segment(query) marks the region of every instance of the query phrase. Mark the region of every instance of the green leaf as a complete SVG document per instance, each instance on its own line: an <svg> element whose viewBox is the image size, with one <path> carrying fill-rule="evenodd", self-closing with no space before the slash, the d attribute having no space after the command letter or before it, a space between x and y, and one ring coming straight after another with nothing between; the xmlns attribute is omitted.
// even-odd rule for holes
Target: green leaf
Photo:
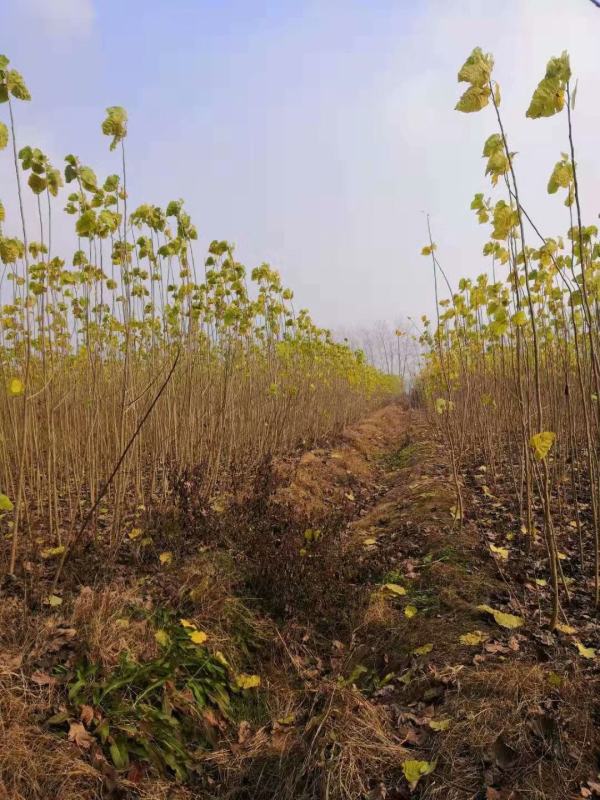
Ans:
<svg viewBox="0 0 600 800"><path fill-rule="evenodd" d="M91 168L86 166L82 166L79 171L79 178L84 188L88 190L93 192L97 191L97 178L94 172Z"/></svg>
<svg viewBox="0 0 600 800"><path fill-rule="evenodd" d="M9 132L7 127L4 123L0 122L0 150L5 149L8 144L9 138Z"/></svg>
<svg viewBox="0 0 600 800"><path fill-rule="evenodd" d="M568 161L562 160L556 164L550 177L547 188L548 194L553 194L557 192L560 187L568 189L573 179L573 173L572 166Z"/></svg>
<svg viewBox="0 0 600 800"><path fill-rule="evenodd" d="M550 59L547 65L545 76L538 85L534 93L529 107L526 113L527 117L532 118L549 117L561 111L564 106L566 85L571 76L569 57L564 51L561 56Z"/></svg>
<svg viewBox="0 0 600 800"><path fill-rule="evenodd" d="M20 73L15 70L10 70L6 72L6 82L8 90L14 97L20 100L27 101L31 100L31 96Z"/></svg>
<svg viewBox="0 0 600 800"><path fill-rule="evenodd" d="M464 113L470 113L479 111L489 104L490 91L488 87L472 86L464 92L454 109Z"/></svg>
<svg viewBox="0 0 600 800"><path fill-rule="evenodd" d="M538 85L534 93L528 109L526 113L527 117L534 119L542 117L550 117L561 111L564 105L565 91L558 80L545 78Z"/></svg>
<svg viewBox="0 0 600 800"><path fill-rule="evenodd" d="M76 222L76 231L79 236L88 237L92 235L95 230L96 224L96 213L91 209L84 212Z"/></svg>
<svg viewBox="0 0 600 800"><path fill-rule="evenodd" d="M546 431L533 435L530 440L530 445L534 452L536 459L540 461L547 457L556 437L556 433L549 431Z"/></svg>
<svg viewBox="0 0 600 800"><path fill-rule="evenodd" d="M101 126L103 134L114 137L110 145L110 150L114 150L119 142L123 140L127 134L127 122L128 118L126 110L119 106L106 108L107 115Z"/></svg>
<svg viewBox="0 0 600 800"><path fill-rule="evenodd" d="M129 763L129 756L126 744L123 742L119 743L116 741L110 745L110 753L114 766L118 769L124 769L128 767Z"/></svg>
<svg viewBox="0 0 600 800"><path fill-rule="evenodd" d="M512 316L511 320L516 327L521 327L527 324L527 315L523 310L519 310Z"/></svg>
<svg viewBox="0 0 600 800"><path fill-rule="evenodd" d="M506 240L511 230L518 222L518 213L510 207L505 201L501 200L494 206L493 219L494 227L492 233L492 238L499 240Z"/></svg>
<svg viewBox="0 0 600 800"><path fill-rule="evenodd" d="M38 195L45 191L48 184L47 183L46 179L37 174L33 172L29 175L28 184L34 193L34 194Z"/></svg>
<svg viewBox="0 0 600 800"><path fill-rule="evenodd" d="M485 86L489 82L494 63L491 54L484 54L480 47L476 47L461 68L458 74L458 81L470 83L472 86L481 87Z"/></svg>

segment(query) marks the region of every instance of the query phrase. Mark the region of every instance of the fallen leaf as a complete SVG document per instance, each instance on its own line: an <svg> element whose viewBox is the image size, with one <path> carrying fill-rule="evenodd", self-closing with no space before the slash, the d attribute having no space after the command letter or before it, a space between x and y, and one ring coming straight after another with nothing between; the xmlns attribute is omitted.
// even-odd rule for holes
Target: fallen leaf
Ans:
<svg viewBox="0 0 600 800"><path fill-rule="evenodd" d="M407 605L404 609L404 615L409 619L413 618L417 613L417 609L415 606L411 605Z"/></svg>
<svg viewBox="0 0 600 800"><path fill-rule="evenodd" d="M491 552L497 555L503 560L508 560L509 556L509 551L507 548L499 547L491 544L489 545Z"/></svg>
<svg viewBox="0 0 600 800"><path fill-rule="evenodd" d="M173 553L166 551L168 552L164 552L159 555L159 560L162 565L169 565L172 561L173 557Z"/></svg>
<svg viewBox="0 0 600 800"><path fill-rule="evenodd" d="M431 762L420 760L407 760L402 763L403 773L411 789L415 788L422 777L429 774L435 769L436 763L435 761Z"/></svg>
<svg viewBox="0 0 600 800"><path fill-rule="evenodd" d="M394 583L385 583L384 588L393 594L400 596L406 595L406 589L402 586L398 584Z"/></svg>
<svg viewBox="0 0 600 800"><path fill-rule="evenodd" d="M94 737L87 731L81 722L72 722L70 725L68 735L68 739L76 744L83 749L89 749L95 741Z"/></svg>
<svg viewBox="0 0 600 800"><path fill-rule="evenodd" d="M432 730L437 731L443 731L447 730L451 723L451 719L444 719L440 720L432 720L429 722L429 726Z"/></svg>
<svg viewBox="0 0 600 800"><path fill-rule="evenodd" d="M593 659L597 656L594 648L590 648L586 647L578 640L574 640L574 645L576 646L579 653L583 658L589 659Z"/></svg>
<svg viewBox="0 0 600 800"><path fill-rule="evenodd" d="M251 737L252 733L251 726L249 722L243 719L238 726L238 744L243 744Z"/></svg>
<svg viewBox="0 0 600 800"><path fill-rule="evenodd" d="M243 673L236 676L236 684L239 688L243 689L247 689L256 688L260 685L261 681L260 676L256 675L250 675Z"/></svg>
<svg viewBox="0 0 600 800"><path fill-rule="evenodd" d="M32 674L30 678L32 682L40 686L50 686L58 684L57 678L41 671L37 671Z"/></svg>
<svg viewBox="0 0 600 800"><path fill-rule="evenodd" d="M85 704L81 706L80 713L80 719L83 724L88 728L94 717L94 711L93 707Z"/></svg>
<svg viewBox="0 0 600 800"><path fill-rule="evenodd" d="M52 607L56 607L60 606L63 602L62 598L54 594L52 594L47 597L43 601L45 605Z"/></svg>
<svg viewBox="0 0 600 800"><path fill-rule="evenodd" d="M166 647L169 645L171 640L167 631L163 629L160 629L155 632L154 637L155 639L161 646Z"/></svg>
<svg viewBox="0 0 600 800"><path fill-rule="evenodd" d="M470 646L476 646L484 642L488 638L485 634L478 630L472 632L464 634L459 637L459 641L463 644Z"/></svg>
<svg viewBox="0 0 600 800"><path fill-rule="evenodd" d="M433 648L433 643L428 643L413 650L413 654L420 656L429 654Z"/></svg>
<svg viewBox="0 0 600 800"><path fill-rule="evenodd" d="M196 627L192 622L187 619L181 619L179 621L182 626L183 627L189 629L195 629Z"/></svg>
<svg viewBox="0 0 600 800"><path fill-rule="evenodd" d="M493 608L488 605L483 604L476 607L477 609L493 616L496 623L502 627L510 629L517 628L524 624L524 620L521 617L500 611Z"/></svg>
<svg viewBox="0 0 600 800"><path fill-rule="evenodd" d="M548 675L548 683L554 688L559 688L563 682L563 678L555 672L551 671Z"/></svg>
<svg viewBox="0 0 600 800"><path fill-rule="evenodd" d="M41 557L45 559L55 558L63 554L65 550L65 546L59 546L48 548L43 549L40 553Z"/></svg>
<svg viewBox="0 0 600 800"><path fill-rule="evenodd" d="M573 634L577 632L576 628L570 625L563 623L556 623L555 629L565 634Z"/></svg>
<svg viewBox="0 0 600 800"><path fill-rule="evenodd" d="M517 752L509 745L507 743L501 735L499 735L494 743L492 750L497 766L504 770L510 768L516 760L518 756Z"/></svg>
<svg viewBox="0 0 600 800"><path fill-rule="evenodd" d="M134 540L138 538L142 535L143 532L141 528L137 527L136 527L131 529L131 530L128 534L128 536L130 540Z"/></svg>

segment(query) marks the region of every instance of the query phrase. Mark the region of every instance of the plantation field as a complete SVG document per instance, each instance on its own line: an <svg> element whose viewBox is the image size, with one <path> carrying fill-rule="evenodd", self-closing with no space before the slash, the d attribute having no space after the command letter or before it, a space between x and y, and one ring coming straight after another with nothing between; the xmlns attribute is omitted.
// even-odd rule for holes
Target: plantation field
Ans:
<svg viewBox="0 0 600 800"><path fill-rule="evenodd" d="M599 753L600 603L600 240L582 209L575 126L576 91L567 52L550 60L525 112L532 125L561 114L565 151L549 170L548 194L564 194L566 233L553 238L529 215L503 114L504 95L495 79L493 57L476 47L459 71L458 113L488 113L493 131L482 146L492 194L476 193L471 208L490 234L482 252L490 270L451 285L430 225L422 254L431 270L436 320L422 319L419 372L411 384L369 363L364 353L317 325L268 263L245 269L230 242L214 240L202 257L196 227L181 200L133 205L127 180L129 115L121 106L108 107L99 127L114 158L114 173L102 177L71 153L60 167L20 136L19 111L32 99L24 77L0 55L0 150L14 172L15 189L0 211L0 800L189 800L193 798L251 800L511 800L600 796ZM70 245L55 232L64 214L71 224ZM403 329L394 332L400 374Z"/></svg>

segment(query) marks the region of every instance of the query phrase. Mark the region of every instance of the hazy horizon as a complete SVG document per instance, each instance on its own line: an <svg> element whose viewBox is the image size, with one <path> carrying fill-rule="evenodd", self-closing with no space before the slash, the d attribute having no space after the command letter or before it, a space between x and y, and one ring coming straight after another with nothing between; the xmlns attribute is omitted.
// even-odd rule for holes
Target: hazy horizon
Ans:
<svg viewBox="0 0 600 800"><path fill-rule="evenodd" d="M317 323L338 329L433 312L430 264L419 255L427 236L424 212L429 212L441 262L454 285L462 275L475 276L490 266L480 253L489 229L478 224L468 205L476 192L492 194L481 157L482 142L496 129L492 110L465 116L452 110L461 92L455 73L475 45L493 53L503 98L502 110L516 159L523 203L545 233L557 236L569 226L562 199L544 194L552 167L567 146L564 116L535 122L524 118L528 101L549 57L570 50L574 76L579 79L575 124L577 152L583 176L584 219L589 224L597 220L600 203L594 192L600 173L595 157L600 117L597 101L600 10L587 0L509 0L501 5L473 1L408 3L310 2L155 2L118 4L113 0L5 0L0 11L0 50L25 77L34 99L16 108L18 145L40 146L62 170L64 155L73 151L102 175L118 170L118 156L111 154L99 128L106 105L124 105L129 112L128 175L131 204L183 198L200 234L199 254L213 238L235 241L239 259L249 268L267 260L295 292L296 307L308 307ZM0 197L8 208L7 230L15 230L14 181L8 157L0 158ZM67 258L74 248L68 217L57 237Z"/></svg>

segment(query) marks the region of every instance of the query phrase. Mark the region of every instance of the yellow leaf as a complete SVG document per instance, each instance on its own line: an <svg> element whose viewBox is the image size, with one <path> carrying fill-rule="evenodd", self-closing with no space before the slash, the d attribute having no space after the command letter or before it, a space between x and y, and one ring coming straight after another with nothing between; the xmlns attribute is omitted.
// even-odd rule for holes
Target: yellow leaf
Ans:
<svg viewBox="0 0 600 800"><path fill-rule="evenodd" d="M534 452L536 459L541 461L547 456L554 442L556 436L555 432L546 431L533 435L530 440L530 445Z"/></svg>
<svg viewBox="0 0 600 800"><path fill-rule="evenodd" d="M142 535L143 532L141 528L137 527L131 530L128 535L129 539L134 540L138 538Z"/></svg>
<svg viewBox="0 0 600 800"><path fill-rule="evenodd" d="M221 663L224 666L228 667L229 665L228 661L224 655L221 651L216 651L214 654L215 659Z"/></svg>
<svg viewBox="0 0 600 800"><path fill-rule="evenodd" d="M368 546L374 545L377 544L377 539L371 537L363 540L363 545Z"/></svg>
<svg viewBox="0 0 600 800"><path fill-rule="evenodd" d="M415 606L411 605L407 605L404 609L404 614L409 620L417 614L417 609Z"/></svg>
<svg viewBox="0 0 600 800"><path fill-rule="evenodd" d="M406 594L406 589L400 585L395 583L388 583L383 587L393 594L401 596Z"/></svg>
<svg viewBox="0 0 600 800"><path fill-rule="evenodd" d="M433 648L433 643L428 643L424 645L417 648L413 650L413 654L420 656L429 654Z"/></svg>
<svg viewBox="0 0 600 800"><path fill-rule="evenodd" d="M63 602L62 598L54 594L50 594L43 602L51 607L56 607L61 606Z"/></svg>
<svg viewBox="0 0 600 800"><path fill-rule="evenodd" d="M156 640L161 646L166 647L170 644L170 639L169 635L166 630L162 629L158 629L154 635Z"/></svg>
<svg viewBox="0 0 600 800"><path fill-rule="evenodd" d="M223 499L217 497L211 501L210 506L213 511L218 514L224 513L226 507Z"/></svg>
<svg viewBox="0 0 600 800"><path fill-rule="evenodd" d="M525 622L521 617L507 613L494 609L488 605L478 605L477 609L493 616L496 623L501 626L510 629L518 628Z"/></svg>
<svg viewBox="0 0 600 800"><path fill-rule="evenodd" d="M463 644L470 646L476 646L480 644L488 638L485 634L478 630L464 634L459 637L459 641Z"/></svg>
<svg viewBox="0 0 600 800"><path fill-rule="evenodd" d="M547 580L545 579L539 579L539 578L535 580L536 585L543 587L547 586Z"/></svg>
<svg viewBox="0 0 600 800"><path fill-rule="evenodd" d="M206 633L202 631L198 630L189 630L188 633L189 637L193 643L198 644L202 644L206 641L208 637Z"/></svg>
<svg viewBox="0 0 600 800"><path fill-rule="evenodd" d="M437 731L443 731L447 730L450 725L451 721L450 719L443 719L441 720L432 720L429 722L429 726L432 730Z"/></svg>
<svg viewBox="0 0 600 800"><path fill-rule="evenodd" d="M490 548L491 552L499 556L503 560L508 560L509 556L509 550L506 548L500 547L490 544Z"/></svg>
<svg viewBox="0 0 600 800"><path fill-rule="evenodd" d="M576 646L579 653L583 658L589 659L593 659L597 656L594 648L590 648L586 647L578 640L574 640L574 645Z"/></svg>
<svg viewBox="0 0 600 800"><path fill-rule="evenodd" d="M573 634L577 632L576 628L570 625L562 623L556 623L555 629L565 634Z"/></svg>
<svg viewBox="0 0 600 800"><path fill-rule="evenodd" d="M249 689L256 688L260 685L261 681L260 676L256 675L250 675L243 673L236 676L236 683L239 688L244 689Z"/></svg>
<svg viewBox="0 0 600 800"><path fill-rule="evenodd" d="M431 762L418 760L407 760L402 763L402 768L404 776L412 789L414 788L422 777L429 774L435 769L436 763L435 761Z"/></svg>
<svg viewBox="0 0 600 800"><path fill-rule="evenodd" d="M167 565L171 563L173 558L173 557L172 553L167 551L168 552L164 552L159 555L159 560L162 565Z"/></svg>
<svg viewBox="0 0 600 800"><path fill-rule="evenodd" d="M13 396L18 396L24 393L25 386L22 380L18 378L12 378L8 384L8 393Z"/></svg>
<svg viewBox="0 0 600 800"><path fill-rule="evenodd" d="M179 620L182 627L191 629L195 629L196 627L193 623L186 619L181 619Z"/></svg>
<svg viewBox="0 0 600 800"><path fill-rule="evenodd" d="M556 673L552 671L548 675L548 682L551 686L555 688L559 688L562 684L563 680L561 676Z"/></svg>
<svg viewBox="0 0 600 800"><path fill-rule="evenodd" d="M48 548L43 549L40 554L44 559L48 559L56 557L61 555L65 552L65 547L61 545L56 547Z"/></svg>
<svg viewBox="0 0 600 800"><path fill-rule="evenodd" d="M4 494L0 493L0 512L9 512L13 510L14 506L12 502L8 496Z"/></svg>

